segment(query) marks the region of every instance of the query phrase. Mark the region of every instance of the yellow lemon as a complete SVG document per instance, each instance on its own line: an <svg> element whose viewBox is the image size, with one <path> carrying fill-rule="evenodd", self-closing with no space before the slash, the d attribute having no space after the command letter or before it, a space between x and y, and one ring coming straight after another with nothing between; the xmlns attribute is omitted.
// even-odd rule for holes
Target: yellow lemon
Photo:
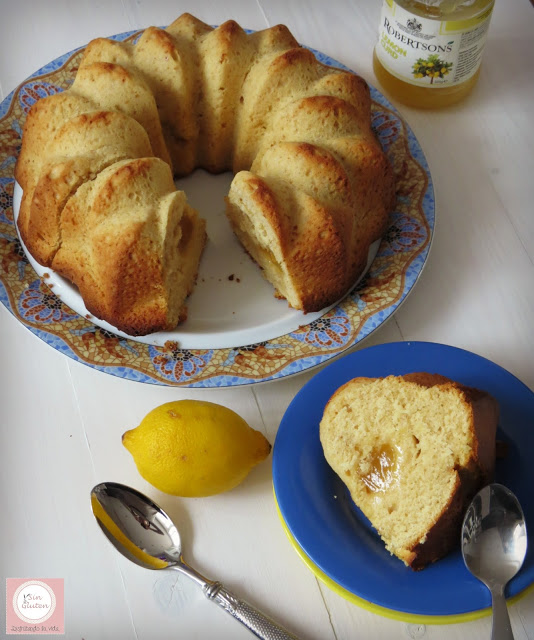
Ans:
<svg viewBox="0 0 534 640"><path fill-rule="evenodd" d="M271 446L263 434L253 429L237 414L224 406L209 402L194 400L181 400L167 403L157 407L145 416L139 426L124 433L122 439L124 445L132 455L142 477L158 489L169 494L185 497L203 497L230 490L242 482L252 468L270 454Z"/></svg>

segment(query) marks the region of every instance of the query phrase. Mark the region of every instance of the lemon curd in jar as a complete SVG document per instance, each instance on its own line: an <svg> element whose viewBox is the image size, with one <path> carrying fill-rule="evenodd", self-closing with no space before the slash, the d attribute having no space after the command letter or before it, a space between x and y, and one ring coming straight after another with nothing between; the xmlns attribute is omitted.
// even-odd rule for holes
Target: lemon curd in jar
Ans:
<svg viewBox="0 0 534 640"><path fill-rule="evenodd" d="M383 0L378 42L375 48L373 60L374 71L383 88L402 103L420 108L437 108L456 103L467 95L476 83L480 72L480 63L495 0Z"/></svg>

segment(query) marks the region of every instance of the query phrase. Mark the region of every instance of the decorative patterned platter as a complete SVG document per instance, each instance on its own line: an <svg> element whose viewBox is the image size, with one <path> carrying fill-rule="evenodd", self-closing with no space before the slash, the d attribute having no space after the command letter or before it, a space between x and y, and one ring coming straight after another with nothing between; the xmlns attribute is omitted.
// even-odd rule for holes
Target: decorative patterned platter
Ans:
<svg viewBox="0 0 534 640"><path fill-rule="evenodd" d="M320 313L304 316L279 302L273 308L272 289L266 286L264 299L269 299L269 310L278 309L269 318L257 313L255 320L248 316L242 326L240 317L226 317L226 332L216 326L223 312L214 302L210 308L202 307L202 294L195 291L190 300L189 326L201 326L195 314L198 307L209 320L202 335L187 334L185 325L175 333L154 335L141 340L128 337L87 316L76 303L77 293L63 280L63 286L49 286L52 282L39 266L29 260L18 236L14 219L15 183L13 173L20 146L25 117L34 102L41 98L64 90L72 84L83 49L78 49L54 60L27 79L0 104L0 299L8 310L35 335L60 352L98 370L131 380L171 386L204 387L236 386L277 379L304 371L327 361L363 340L392 315L414 287L428 256L434 228L434 198L432 180L424 155L412 131L388 101L376 89L371 88L373 103L373 126L394 167L397 178L397 205L391 216L391 223L366 274L340 303ZM249 283L234 300L234 309L243 308L241 303L256 287ZM237 267L252 275L252 271L242 254L234 253ZM312 50L321 62L340 68L347 68L322 53ZM113 36L114 40L134 40L139 32L129 32ZM230 263L218 281L235 280ZM190 180L197 181L197 171ZM218 179L227 181L225 173Z"/></svg>
<svg viewBox="0 0 534 640"><path fill-rule="evenodd" d="M326 462L319 437L319 425L326 403L336 389L356 376L379 377L422 371L441 374L464 384L486 390L498 400L500 409L497 438L507 444L508 453L496 463L495 481L509 487L519 498L525 515L528 531L534 531L534 472L531 461L534 439L532 420L534 413L534 393L510 373L493 362L467 351L442 344L419 342L399 342L374 346L351 353L330 364L311 379L296 395L282 419L273 448L273 487L283 526L298 554L317 577L344 598L375 613L408 622L433 624L465 622L490 613L491 596L487 588L466 570L459 546L446 557L418 572L414 572L387 551L379 536L352 500L344 484ZM506 597L514 601L534 586L534 546L530 543L523 567L506 587Z"/></svg>

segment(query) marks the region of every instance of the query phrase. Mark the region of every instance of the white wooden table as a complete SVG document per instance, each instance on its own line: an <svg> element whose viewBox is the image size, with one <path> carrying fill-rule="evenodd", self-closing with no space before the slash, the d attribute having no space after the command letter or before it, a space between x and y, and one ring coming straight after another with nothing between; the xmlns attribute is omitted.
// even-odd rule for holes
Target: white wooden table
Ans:
<svg viewBox="0 0 534 640"><path fill-rule="evenodd" d="M120 446L120 436L159 403L184 398L200 398L230 406L273 442L285 408L314 372L266 384L224 389L183 389L136 383L101 373L65 357L34 336L2 307L0 313L1 406L0 449L0 571L3 577L64 577L66 638L87 640L235 639L253 636L203 597L192 584L174 574L151 573L129 563L113 550L96 526L89 507L89 490L97 481L114 480L133 485L159 501L180 524L187 558L198 568L256 604L303 639L327 640L357 638L490 638L490 618L454 625L412 625L378 616L342 599L317 580L296 555L280 525L273 501L270 464L261 464L237 490L211 498L187 500L162 495L141 479L128 452ZM425 340L458 346L494 360L534 390L534 157L532 35L534 28L534 9L528 0L497 1L480 79L472 95L461 104L442 112L423 112L399 106L427 155L436 191L437 223L432 252L418 285L392 320L362 345L403 340ZM379 0L273 0L212 2L207 0L79 0L0 0L0 99L43 64L97 37L149 26L166 24L186 10L213 25L231 18L254 30L285 22L300 42L331 55L375 84L371 63L380 9ZM510 609L516 640L534 639L534 595L532 591ZM5 632L2 607L0 637Z"/></svg>

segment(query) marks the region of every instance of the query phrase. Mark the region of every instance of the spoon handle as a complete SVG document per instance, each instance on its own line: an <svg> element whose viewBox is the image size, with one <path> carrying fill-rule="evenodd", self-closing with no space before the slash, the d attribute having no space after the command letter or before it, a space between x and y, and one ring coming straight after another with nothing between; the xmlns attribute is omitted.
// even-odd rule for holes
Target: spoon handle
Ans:
<svg viewBox="0 0 534 640"><path fill-rule="evenodd" d="M263 640L298 640L298 638L290 633L264 614L248 603L240 599L229 591L219 582L213 582L207 584L204 589L205 595L234 617L246 627L255 635Z"/></svg>
<svg viewBox="0 0 534 640"><path fill-rule="evenodd" d="M492 599L493 619L491 640L514 640L507 606L504 594L504 590L502 586L496 586L491 589Z"/></svg>

